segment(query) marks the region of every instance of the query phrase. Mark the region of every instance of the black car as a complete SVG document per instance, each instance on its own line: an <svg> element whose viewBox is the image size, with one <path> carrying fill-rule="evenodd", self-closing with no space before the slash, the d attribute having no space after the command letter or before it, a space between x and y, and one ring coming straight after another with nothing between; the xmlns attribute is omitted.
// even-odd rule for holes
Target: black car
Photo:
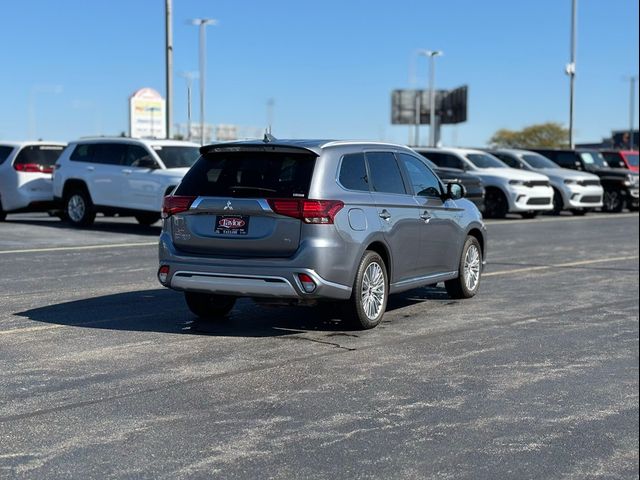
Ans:
<svg viewBox="0 0 640 480"><path fill-rule="evenodd" d="M599 151L588 149L569 150L565 149L530 149L548 158L563 168L586 171L598 175L604 190L603 205L602 210L606 212L620 212L626 206L631 210L638 210L639 202L639 178L638 174L622 168L611 168Z"/></svg>
<svg viewBox="0 0 640 480"><path fill-rule="evenodd" d="M425 159L430 168L434 171L445 184L452 182L456 182L460 183L465 187L466 193L465 198L473 202L480 211L484 213L485 203L485 189L482 181L479 177L464 171L460 169L452 168L439 167L428 158L425 153L418 151Z"/></svg>

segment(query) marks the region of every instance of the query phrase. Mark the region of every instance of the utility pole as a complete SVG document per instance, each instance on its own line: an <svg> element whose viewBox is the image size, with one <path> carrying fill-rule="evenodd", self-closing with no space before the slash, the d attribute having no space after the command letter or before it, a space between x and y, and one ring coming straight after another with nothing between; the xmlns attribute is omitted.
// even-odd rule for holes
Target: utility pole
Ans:
<svg viewBox="0 0 640 480"><path fill-rule="evenodd" d="M633 150L634 144L634 128L635 118L634 120L635 112L635 86L639 76L631 76L629 80L630 80L630 89L629 112L629 150Z"/></svg>
<svg viewBox="0 0 640 480"><path fill-rule="evenodd" d="M429 82L428 89L429 93L430 111L429 145L429 147L436 147L436 130L440 127L436 125L435 102L436 93L435 86L435 57L442 56L443 52L441 51L421 50L417 53L429 58Z"/></svg>
<svg viewBox="0 0 640 480"><path fill-rule="evenodd" d="M193 79L198 77L196 72L181 72L180 75L181 77L185 78L187 85L187 138L190 142L192 138L192 91Z"/></svg>
<svg viewBox="0 0 640 480"><path fill-rule="evenodd" d="M267 100L266 106L267 120L267 128L269 133L271 134L272 130L274 110L275 101L272 97Z"/></svg>
<svg viewBox="0 0 640 480"><path fill-rule="evenodd" d="M166 116L165 120L166 124L166 138L171 138L172 117L173 109L173 53L172 18L172 0L165 0L165 35L166 75Z"/></svg>
<svg viewBox="0 0 640 480"><path fill-rule="evenodd" d="M217 25L217 20L205 18L193 19L191 24L199 26L199 66L200 88L200 142L203 146L205 142L205 97L206 75L206 26L213 25Z"/></svg>

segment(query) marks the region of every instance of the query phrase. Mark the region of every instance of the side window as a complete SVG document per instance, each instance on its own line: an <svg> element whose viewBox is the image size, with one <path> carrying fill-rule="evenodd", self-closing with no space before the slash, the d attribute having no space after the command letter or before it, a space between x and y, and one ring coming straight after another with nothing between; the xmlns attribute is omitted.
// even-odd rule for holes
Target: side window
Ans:
<svg viewBox="0 0 640 480"><path fill-rule="evenodd" d="M13 147L7 146L0 146L0 164L1 164L6 160L13 150Z"/></svg>
<svg viewBox="0 0 640 480"><path fill-rule="evenodd" d="M400 153L398 156L400 160L405 166L413 187L414 194L418 196L435 197L440 197L441 193L440 184L438 179L419 159L407 154Z"/></svg>
<svg viewBox="0 0 640 480"><path fill-rule="evenodd" d="M436 152L429 152L425 155L437 165L444 168L448 168L465 169L462 161L454 155L444 153Z"/></svg>
<svg viewBox="0 0 640 480"><path fill-rule="evenodd" d="M350 190L369 191L369 186L365 163L364 153L358 153L356 154L348 154L343 156L339 174L339 181L341 185Z"/></svg>
<svg viewBox="0 0 640 480"><path fill-rule="evenodd" d="M104 144L95 144L91 146L95 149L90 149L96 152L92 155L97 163L109 165L122 165L124 156L126 152L127 146L122 144L112 143L106 143Z"/></svg>
<svg viewBox="0 0 640 480"><path fill-rule="evenodd" d="M127 145L122 165L126 166L139 167L149 168L151 162L155 162L153 158L149 152L144 148L138 145Z"/></svg>
<svg viewBox="0 0 640 480"><path fill-rule="evenodd" d="M70 156L70 160L73 161L87 162L92 160L89 157L89 150L92 145L86 144L77 144L74 149Z"/></svg>
<svg viewBox="0 0 640 480"><path fill-rule="evenodd" d="M393 153L389 152L372 152L366 153L366 157L369 167L369 171L371 176L372 190L378 192L401 194L407 193L398 164Z"/></svg>
<svg viewBox="0 0 640 480"><path fill-rule="evenodd" d="M576 158L573 153L569 152L559 152L555 157L550 159L562 167L576 169Z"/></svg>

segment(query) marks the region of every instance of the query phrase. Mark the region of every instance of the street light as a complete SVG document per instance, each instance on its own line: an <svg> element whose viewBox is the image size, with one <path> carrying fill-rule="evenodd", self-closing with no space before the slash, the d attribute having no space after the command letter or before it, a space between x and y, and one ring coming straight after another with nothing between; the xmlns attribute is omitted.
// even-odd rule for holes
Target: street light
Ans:
<svg viewBox="0 0 640 480"><path fill-rule="evenodd" d="M205 121L205 102L206 54L206 27L212 25L217 25L218 21L214 19L204 18L192 19L190 24L199 26L199 62L200 84L200 141L201 145L204 145L204 139L205 135L204 131Z"/></svg>
<svg viewBox="0 0 640 480"><path fill-rule="evenodd" d="M570 45L570 63L565 66L565 73L570 77L570 95L569 118L569 146L572 150L575 146L574 137L574 88L576 69L576 28L577 6L577 0L572 0L571 30Z"/></svg>
<svg viewBox="0 0 640 480"><path fill-rule="evenodd" d="M194 79L198 78L198 72L181 72L179 75L186 80L187 86L187 139L191 142L192 120L192 84Z"/></svg>
<svg viewBox="0 0 640 480"><path fill-rule="evenodd" d="M633 150L634 146L634 130L635 98L635 86L639 76L635 75L629 78L630 84L629 109L629 150Z"/></svg>
<svg viewBox="0 0 640 480"><path fill-rule="evenodd" d="M434 147L436 146L436 142L435 107L435 57L442 56L443 52L442 51L420 50L418 54L429 58L429 87L430 113L429 146Z"/></svg>

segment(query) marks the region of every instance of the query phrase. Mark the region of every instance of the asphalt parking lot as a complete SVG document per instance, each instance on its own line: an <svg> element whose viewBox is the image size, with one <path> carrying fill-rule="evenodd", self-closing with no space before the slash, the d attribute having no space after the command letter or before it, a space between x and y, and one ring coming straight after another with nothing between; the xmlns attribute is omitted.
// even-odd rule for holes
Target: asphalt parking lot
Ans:
<svg viewBox="0 0 640 480"><path fill-rule="evenodd" d="M418 289L393 298L382 325L367 332L347 330L329 311L305 308L260 308L248 301L239 302L228 321L211 327L195 321L178 293L161 288L155 279L157 227L143 228L127 220L103 219L86 231L73 230L42 214L11 216L0 228L0 477L5 478L474 478L554 478L581 479L638 478L638 214L495 221L488 224L490 260L478 296L468 301L450 301L442 287Z"/></svg>

